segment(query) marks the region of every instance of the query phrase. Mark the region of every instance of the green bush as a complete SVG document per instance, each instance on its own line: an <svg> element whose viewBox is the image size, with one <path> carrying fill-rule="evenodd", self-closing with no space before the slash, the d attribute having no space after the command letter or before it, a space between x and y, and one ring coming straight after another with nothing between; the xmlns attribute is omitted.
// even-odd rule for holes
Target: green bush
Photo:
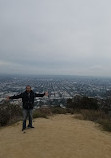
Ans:
<svg viewBox="0 0 111 158"><path fill-rule="evenodd" d="M99 109L99 107L97 99L93 98L91 98L84 96L76 96L72 99L68 99L67 102L67 108L79 109L77 110L82 109L91 109L95 110Z"/></svg>

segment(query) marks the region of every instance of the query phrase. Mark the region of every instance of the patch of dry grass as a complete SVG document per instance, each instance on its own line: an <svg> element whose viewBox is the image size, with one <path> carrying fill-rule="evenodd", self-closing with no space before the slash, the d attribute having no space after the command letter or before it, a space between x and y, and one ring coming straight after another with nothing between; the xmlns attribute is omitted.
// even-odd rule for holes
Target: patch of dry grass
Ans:
<svg viewBox="0 0 111 158"><path fill-rule="evenodd" d="M82 110L81 109L80 114L77 114L73 117L81 120L87 120L92 121L96 123L99 123L101 125L102 129L107 131L111 132L111 117L106 114L104 113L106 112L101 111L97 110L99 111L93 110Z"/></svg>

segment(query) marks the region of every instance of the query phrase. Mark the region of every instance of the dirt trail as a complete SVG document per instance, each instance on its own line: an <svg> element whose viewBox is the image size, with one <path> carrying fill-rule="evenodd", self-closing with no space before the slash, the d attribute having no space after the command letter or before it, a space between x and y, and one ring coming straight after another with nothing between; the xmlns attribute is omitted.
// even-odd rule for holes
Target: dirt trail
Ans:
<svg viewBox="0 0 111 158"><path fill-rule="evenodd" d="M74 115L57 115L49 117L49 119L39 118L34 120L34 123L35 129L28 129L27 128L26 133L21 132L21 126L22 122L17 123L12 126L7 127L3 128L0 129L0 158L111 158L111 134L106 132L101 131L93 122L74 119Z"/></svg>

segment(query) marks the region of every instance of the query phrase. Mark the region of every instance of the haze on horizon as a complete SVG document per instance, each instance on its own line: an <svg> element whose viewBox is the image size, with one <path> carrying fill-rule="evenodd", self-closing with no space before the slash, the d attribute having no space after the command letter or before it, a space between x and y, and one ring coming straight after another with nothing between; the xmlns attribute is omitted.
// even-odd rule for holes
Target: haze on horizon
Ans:
<svg viewBox="0 0 111 158"><path fill-rule="evenodd" d="M35 0L0 0L0 73L19 74L30 74L73 75L111 76L111 10L111 0L77 0Z"/></svg>

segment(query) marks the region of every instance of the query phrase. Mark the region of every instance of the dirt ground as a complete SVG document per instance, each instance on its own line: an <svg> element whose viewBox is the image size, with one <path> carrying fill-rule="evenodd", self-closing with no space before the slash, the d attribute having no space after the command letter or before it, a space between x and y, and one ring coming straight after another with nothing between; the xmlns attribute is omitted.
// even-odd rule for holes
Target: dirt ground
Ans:
<svg viewBox="0 0 111 158"><path fill-rule="evenodd" d="M41 118L35 119L33 123L35 127L34 129L27 129L25 134L21 130L22 122L19 122L11 126L1 128L0 131L0 158L111 158L111 134L107 132L101 131L98 126L94 123L89 121L78 120L74 118L74 115L71 115L67 114L65 115L57 115L49 117L49 119Z"/></svg>

